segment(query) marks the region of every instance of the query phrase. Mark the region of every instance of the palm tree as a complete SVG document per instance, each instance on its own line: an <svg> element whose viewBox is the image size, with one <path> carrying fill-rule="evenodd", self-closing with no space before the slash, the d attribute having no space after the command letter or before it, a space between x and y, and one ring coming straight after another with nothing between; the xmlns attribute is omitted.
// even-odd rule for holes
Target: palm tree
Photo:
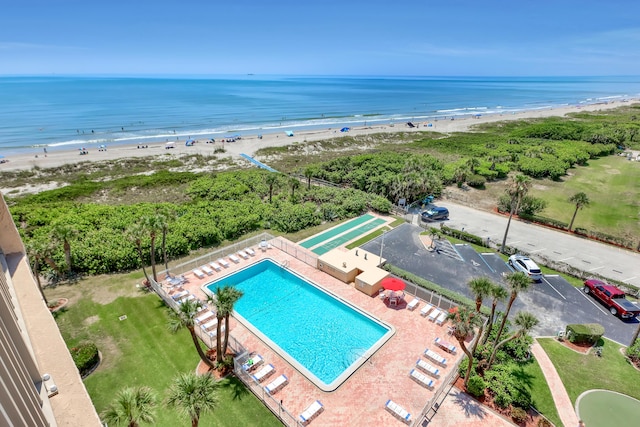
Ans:
<svg viewBox="0 0 640 427"><path fill-rule="evenodd" d="M307 189L310 190L311 182L311 181L316 170L314 167L310 166L309 166L304 169L304 175L307 179Z"/></svg>
<svg viewBox="0 0 640 427"><path fill-rule="evenodd" d="M165 270L168 272L169 268L168 267L168 261L166 247L166 240L168 232L168 225L169 217L171 213L165 211L156 215L158 223L158 225L162 232L162 242L161 242L163 261L165 266Z"/></svg>
<svg viewBox="0 0 640 427"><path fill-rule="evenodd" d="M526 335L532 329L539 324L539 320L532 314L527 312L519 312L516 316L514 322L518 328L512 335L495 345L495 346L489 360L487 369L490 369L492 365L498 350L507 343L515 339Z"/></svg>
<svg viewBox="0 0 640 427"><path fill-rule="evenodd" d="M493 284L493 286L490 293L492 298L492 303L491 312L488 321L488 328L485 335L483 340L483 344L486 344L492 330L496 309L498 302L503 301L507 298L509 294L505 288L499 284Z"/></svg>
<svg viewBox="0 0 640 427"><path fill-rule="evenodd" d="M155 424L155 419L154 410L157 403L155 393L148 387L142 386L140 387L122 389L111 404L102 414L102 418L109 424L122 425L126 425L129 427L137 427L141 423Z"/></svg>
<svg viewBox="0 0 640 427"><path fill-rule="evenodd" d="M477 312L465 306L459 306L457 309L448 313L447 318L452 323L453 335L468 358L468 363L467 372L464 381L464 386L466 387L471 374L471 372L473 365L473 355L466 345L466 340L468 336L473 334L475 330L481 323L481 319Z"/></svg>
<svg viewBox="0 0 640 427"><path fill-rule="evenodd" d="M192 427L198 427L201 414L213 411L217 407L219 402L218 393L218 384L210 373L199 375L193 372L178 375L174 380L168 391L166 402L167 405L178 410L182 414L190 417Z"/></svg>
<svg viewBox="0 0 640 427"><path fill-rule="evenodd" d="M211 360L207 357L202 348L195 332L195 319L199 313L198 310L202 305L201 301L197 300L185 300L180 304L178 312L172 311L169 321L169 329L174 333L183 327L187 328L191 336L192 340L201 359L212 371L215 367Z"/></svg>
<svg viewBox="0 0 640 427"><path fill-rule="evenodd" d="M494 348L500 339L500 338L512 306L519 293L527 290L531 284L531 280L524 272L516 272L507 276L507 281L510 291L510 297L498 331L494 343Z"/></svg>
<svg viewBox="0 0 640 427"><path fill-rule="evenodd" d="M571 231L574 223L575 218L577 214L578 210L588 206L590 204L590 200L586 193L582 192L578 192L569 198L570 203L571 201L575 206L575 210L572 217L569 227L569 231Z"/></svg>
<svg viewBox="0 0 640 427"><path fill-rule="evenodd" d="M274 172L269 172L265 177L265 183L268 185L269 189L269 202L271 205L272 201L272 196L274 187L278 182L278 174Z"/></svg>
<svg viewBox="0 0 640 427"><path fill-rule="evenodd" d="M301 184L300 185L300 181L297 178L293 177L292 177L289 182L291 189L291 198L294 199L295 195L295 190L299 188Z"/></svg>
<svg viewBox="0 0 640 427"><path fill-rule="evenodd" d="M520 204L522 198L527 194L531 181L529 177L518 173L513 179L512 183L506 191L510 198L510 212L506 229L501 247L501 252L505 253L506 247L506 242L511 221L513 216Z"/></svg>
<svg viewBox="0 0 640 427"><path fill-rule="evenodd" d="M53 226L52 232L52 236L53 240L62 243L67 267L67 271L69 274L72 270L72 266L71 249L70 240L77 234L77 230L69 224L59 223Z"/></svg>
<svg viewBox="0 0 640 427"><path fill-rule="evenodd" d="M142 269L147 283L150 283L149 277L145 267L145 260L143 255L142 246L142 235L145 233L143 225L137 223L133 223L126 229L125 234L129 240L135 244L140 260Z"/></svg>
<svg viewBox="0 0 640 427"><path fill-rule="evenodd" d="M152 215L145 218L143 223L145 228L150 234L150 257L153 279L157 282L157 277L155 257L155 243L157 236L158 230L162 230L162 226L163 218L159 215Z"/></svg>
<svg viewBox="0 0 640 427"><path fill-rule="evenodd" d="M243 296L243 292L233 286L228 285L216 288L215 297L210 297L208 301L214 304L216 308L216 314L218 321L217 326L216 349L216 361L219 363L223 362L227 349L229 333L229 323L230 315L233 311L235 303ZM224 339L221 336L222 322L223 318L225 322Z"/></svg>
<svg viewBox="0 0 640 427"><path fill-rule="evenodd" d="M472 293L475 297L475 301L476 307L475 306L476 313L480 314L481 307L483 302L483 299L491 294L491 290L495 285L489 278L485 277L478 277L470 280L468 284ZM479 337L482 337L484 329L484 323L480 323L480 328L478 333ZM475 354L476 349L480 339L477 339L471 351L472 354Z"/></svg>
<svg viewBox="0 0 640 427"><path fill-rule="evenodd" d="M42 242L31 240L28 244L26 248L27 252L30 256L33 262L33 271L39 291L46 305L48 305L48 301L44 293L41 282L40 277L40 269L41 261L43 261L47 255L48 248Z"/></svg>

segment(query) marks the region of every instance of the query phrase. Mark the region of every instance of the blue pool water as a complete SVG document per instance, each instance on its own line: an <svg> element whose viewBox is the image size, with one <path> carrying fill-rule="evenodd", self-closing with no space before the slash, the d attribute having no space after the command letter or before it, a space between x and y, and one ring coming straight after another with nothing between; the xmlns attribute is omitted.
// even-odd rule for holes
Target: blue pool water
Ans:
<svg viewBox="0 0 640 427"><path fill-rule="evenodd" d="M283 356L318 386L327 391L335 389L393 334L392 327L383 324L372 317L340 300L299 276L282 267L270 259L265 259L225 278L220 279L205 286L211 293L220 286L232 285L243 291L245 295L235 304L236 318L252 329L270 345L284 352Z"/></svg>

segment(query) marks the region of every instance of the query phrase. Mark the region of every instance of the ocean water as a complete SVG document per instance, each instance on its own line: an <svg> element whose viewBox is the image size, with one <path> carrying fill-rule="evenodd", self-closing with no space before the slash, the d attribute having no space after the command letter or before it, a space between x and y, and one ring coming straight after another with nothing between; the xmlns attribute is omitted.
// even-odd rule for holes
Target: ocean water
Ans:
<svg viewBox="0 0 640 427"><path fill-rule="evenodd" d="M221 78L102 78L80 77L0 77L0 155L26 151L66 149L103 144L131 144L175 140L215 138L233 135L264 134L288 130L370 125L408 121L426 121L438 118L501 112L505 113L558 106L601 102L640 97L640 77L541 77L537 78L475 77L456 78L434 77L284 77L247 75Z"/></svg>

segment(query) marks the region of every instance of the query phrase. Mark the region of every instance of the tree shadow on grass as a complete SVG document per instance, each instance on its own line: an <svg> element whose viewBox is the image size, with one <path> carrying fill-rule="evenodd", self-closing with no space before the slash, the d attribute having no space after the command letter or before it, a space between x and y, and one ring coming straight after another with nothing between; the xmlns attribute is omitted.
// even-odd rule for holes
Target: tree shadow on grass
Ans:
<svg viewBox="0 0 640 427"><path fill-rule="evenodd" d="M241 400L250 393L249 389L238 379L234 377L229 377L229 387L232 390L233 400Z"/></svg>

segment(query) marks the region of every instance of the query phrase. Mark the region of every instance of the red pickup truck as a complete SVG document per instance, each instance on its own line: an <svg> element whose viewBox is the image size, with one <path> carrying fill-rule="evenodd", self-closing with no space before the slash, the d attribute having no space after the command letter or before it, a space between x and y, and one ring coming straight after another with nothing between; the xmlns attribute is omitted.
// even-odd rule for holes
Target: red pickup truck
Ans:
<svg viewBox="0 0 640 427"><path fill-rule="evenodd" d="M640 315L640 308L625 298L625 293L617 287L596 279L590 279L585 281L583 290L585 294L591 294L609 309L609 310L613 315L617 315L624 319L632 318Z"/></svg>

